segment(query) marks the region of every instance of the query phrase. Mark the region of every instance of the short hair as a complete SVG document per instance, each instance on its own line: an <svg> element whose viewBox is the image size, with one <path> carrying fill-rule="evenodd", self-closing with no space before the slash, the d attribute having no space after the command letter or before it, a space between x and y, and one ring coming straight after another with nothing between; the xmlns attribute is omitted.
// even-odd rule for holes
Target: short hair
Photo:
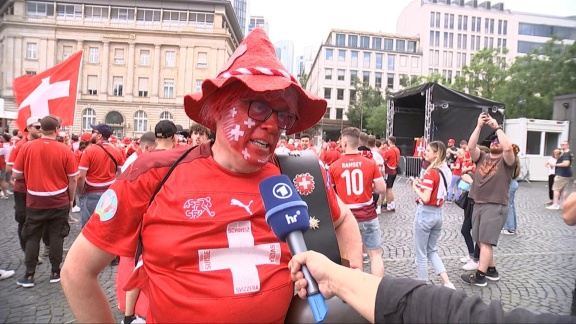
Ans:
<svg viewBox="0 0 576 324"><path fill-rule="evenodd" d="M394 136L389 136L388 139L388 141L393 142L391 143L396 144L396 137Z"/></svg>
<svg viewBox="0 0 576 324"><path fill-rule="evenodd" d="M462 145L467 145L468 144L466 140L461 140L459 144Z"/></svg>
<svg viewBox="0 0 576 324"><path fill-rule="evenodd" d="M310 140L311 138L312 137L308 134L305 133L301 135L300 138L300 139L307 138Z"/></svg>
<svg viewBox="0 0 576 324"><path fill-rule="evenodd" d="M382 145L382 141L377 139L375 142L375 146L377 147L380 147Z"/></svg>
<svg viewBox="0 0 576 324"><path fill-rule="evenodd" d="M140 144L145 143L151 144L156 143L156 136L154 132L150 131L145 133L139 139Z"/></svg>
<svg viewBox="0 0 576 324"><path fill-rule="evenodd" d="M19 129L15 129L12 131L12 135L14 136L17 136L19 131Z"/></svg>
<svg viewBox="0 0 576 324"><path fill-rule="evenodd" d="M56 131L60 124L60 122L55 116L49 115L40 120L41 129L44 134L49 134Z"/></svg>
<svg viewBox="0 0 576 324"><path fill-rule="evenodd" d="M77 134L73 134L71 137L71 140L74 141L78 141L79 139L78 135Z"/></svg>
<svg viewBox="0 0 576 324"><path fill-rule="evenodd" d="M367 142L366 142L368 147L374 147L376 144L376 139L374 135L368 135Z"/></svg>
<svg viewBox="0 0 576 324"><path fill-rule="evenodd" d="M360 132L359 137L360 146L361 145L366 145L368 138L369 135L368 134L364 132Z"/></svg>
<svg viewBox="0 0 576 324"><path fill-rule="evenodd" d="M210 130L206 127L198 123L194 123L190 126L189 131L190 135L194 133L195 132L199 133L200 135L204 135L208 136L210 132Z"/></svg>
<svg viewBox="0 0 576 324"><path fill-rule="evenodd" d="M342 130L341 135L342 137L346 137L347 140L349 145L354 148L357 148L359 144L360 140L361 132L358 128L354 127L347 127Z"/></svg>

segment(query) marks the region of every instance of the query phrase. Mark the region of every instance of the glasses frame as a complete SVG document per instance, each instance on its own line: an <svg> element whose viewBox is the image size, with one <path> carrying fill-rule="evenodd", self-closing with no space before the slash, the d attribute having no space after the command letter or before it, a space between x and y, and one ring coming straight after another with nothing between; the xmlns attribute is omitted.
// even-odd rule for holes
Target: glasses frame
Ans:
<svg viewBox="0 0 576 324"><path fill-rule="evenodd" d="M285 130L289 130L293 128L298 119L298 116L289 112L276 110L271 107L267 104L264 103L260 101L248 101L249 106L248 109L248 116L254 120L257 121L261 122L265 122L267 120L271 117L273 113L276 113L278 117L278 120L280 120L279 114L281 113L291 117L293 117L291 124L286 126L286 127L281 126L279 122L278 126L279 128ZM265 118L261 119L256 118L251 115L252 107L252 103L257 103L262 105L268 108L269 112L267 113Z"/></svg>

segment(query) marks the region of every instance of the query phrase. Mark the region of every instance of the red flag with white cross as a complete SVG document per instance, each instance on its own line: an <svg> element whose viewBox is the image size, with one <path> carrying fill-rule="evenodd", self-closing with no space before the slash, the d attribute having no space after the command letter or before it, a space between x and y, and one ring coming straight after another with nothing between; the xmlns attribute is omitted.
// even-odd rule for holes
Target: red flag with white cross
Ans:
<svg viewBox="0 0 576 324"><path fill-rule="evenodd" d="M29 117L35 117L42 118L50 114L58 116L62 119L62 126L68 126L73 124L76 103L79 73L82 59L83 51L79 51L68 58L59 64L37 75L26 75L13 79L13 87L16 104L18 107L17 126L22 130L27 127L26 122Z"/></svg>

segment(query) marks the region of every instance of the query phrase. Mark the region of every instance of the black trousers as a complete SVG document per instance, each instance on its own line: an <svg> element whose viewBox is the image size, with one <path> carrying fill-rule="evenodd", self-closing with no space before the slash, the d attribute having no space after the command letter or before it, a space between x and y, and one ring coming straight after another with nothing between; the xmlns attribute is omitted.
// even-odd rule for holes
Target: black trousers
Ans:
<svg viewBox="0 0 576 324"><path fill-rule="evenodd" d="M70 226L68 222L69 209L69 205L61 207L50 209L38 209L26 208L26 219L22 231L22 236L26 242L25 257L26 272L27 276L34 275L38 260L40 245L40 240L45 227L48 232L50 243L49 257L52 268L52 272L59 272L63 257L63 239L68 236L70 230Z"/></svg>
<svg viewBox="0 0 576 324"><path fill-rule="evenodd" d="M463 223L461 229L461 233L463 236L468 249L469 255L473 255L473 259L477 261L479 260L480 250L479 245L474 243L471 235L472 223L472 215L474 204L474 199L468 198L466 206L464 210L464 218Z"/></svg>
<svg viewBox="0 0 576 324"><path fill-rule="evenodd" d="M554 174L550 174L548 178L548 185L549 199L552 200L553 200L553 190L552 190L554 182L555 175Z"/></svg>
<svg viewBox="0 0 576 324"><path fill-rule="evenodd" d="M15 203L14 207L15 211L15 219L18 224L17 228L19 241L22 251L26 252L25 251L26 243L22 236L22 231L26 218L26 193L22 193L20 192L14 191L14 197ZM44 228L42 238L45 246L49 246L50 244L49 236L48 232L46 228Z"/></svg>

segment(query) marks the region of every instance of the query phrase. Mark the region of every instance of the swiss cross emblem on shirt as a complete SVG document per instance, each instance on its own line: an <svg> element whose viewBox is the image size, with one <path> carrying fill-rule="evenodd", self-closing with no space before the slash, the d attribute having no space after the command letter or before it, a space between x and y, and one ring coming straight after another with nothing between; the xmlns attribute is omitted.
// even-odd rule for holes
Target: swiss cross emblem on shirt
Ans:
<svg viewBox="0 0 576 324"><path fill-rule="evenodd" d="M314 177L312 176L308 173L303 173L305 174L297 174L293 180L294 185L297 191L300 195L307 195L313 192L315 185Z"/></svg>

